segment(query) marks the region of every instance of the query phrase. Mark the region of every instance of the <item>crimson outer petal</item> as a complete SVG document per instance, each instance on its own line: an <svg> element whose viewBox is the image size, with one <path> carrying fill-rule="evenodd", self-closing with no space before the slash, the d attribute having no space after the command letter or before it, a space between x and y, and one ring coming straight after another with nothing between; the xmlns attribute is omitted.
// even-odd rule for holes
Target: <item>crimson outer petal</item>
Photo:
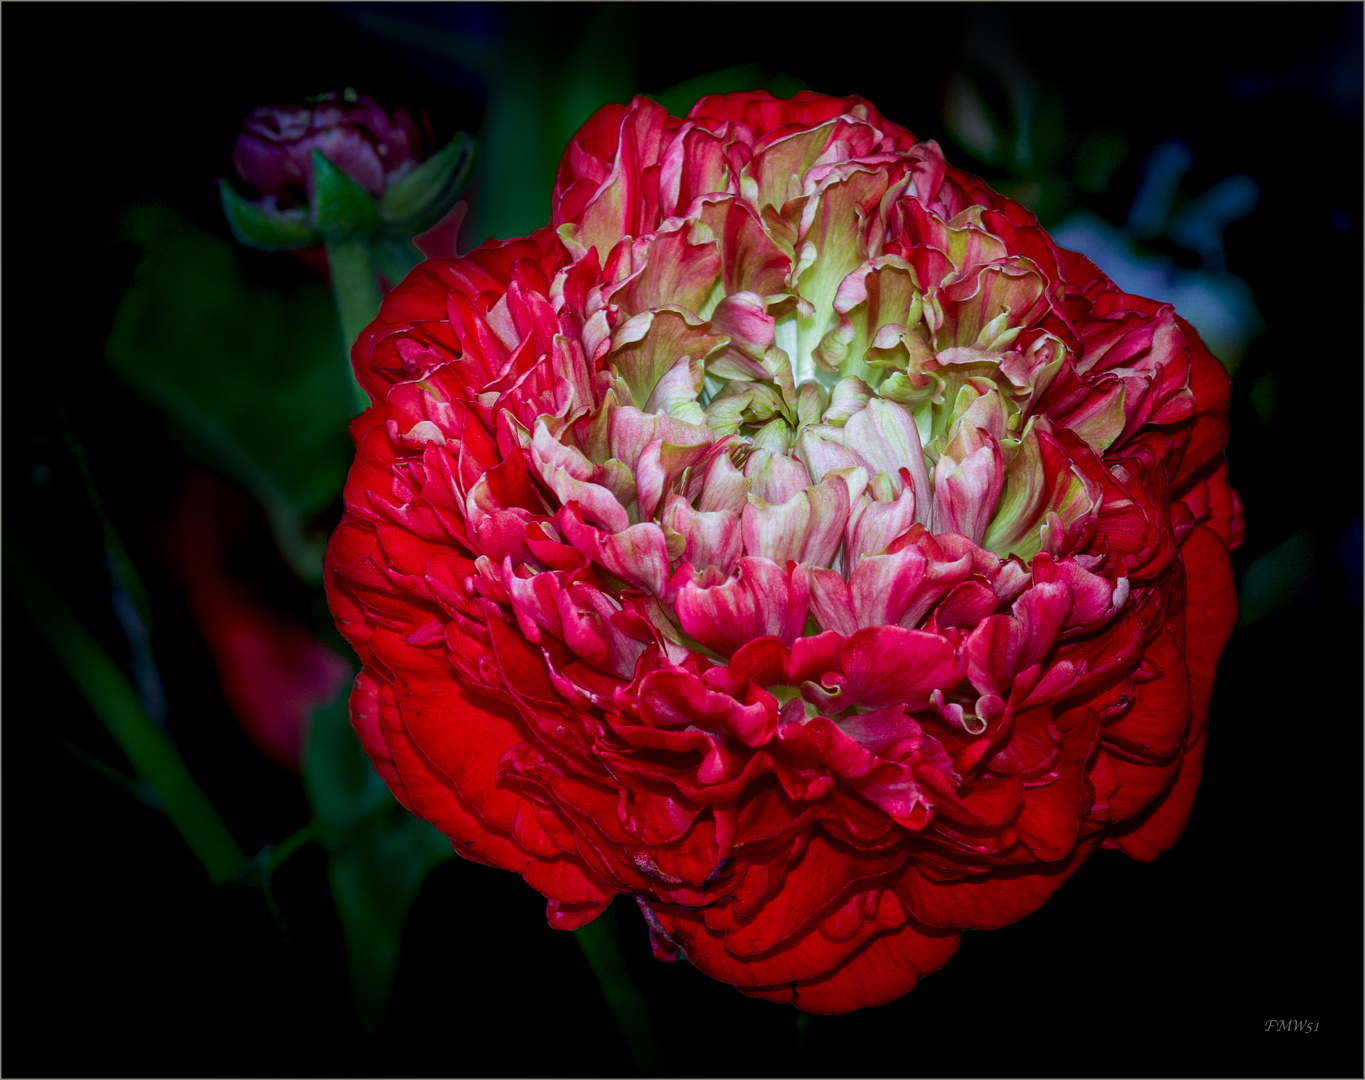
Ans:
<svg viewBox="0 0 1365 1080"><path fill-rule="evenodd" d="M1229 556L1244 528L1224 459L1229 380L1190 328L1164 305L1120 292L1088 259L1057 249L1029 214L857 99L758 93L705 97L681 120L645 99L601 109L572 140L557 175L548 228L450 260L428 260L391 293L351 354L373 406L351 426L358 453L326 564L329 604L364 665L351 699L352 721L376 768L406 807L440 827L465 857L518 872L546 897L550 924L571 929L595 917L618 892L637 898L660 958L680 957L751 995L831 1014L894 1000L951 957L963 930L1001 927L1034 911L1101 846L1147 861L1179 838L1202 774L1213 673L1236 617Z"/></svg>
<svg viewBox="0 0 1365 1080"><path fill-rule="evenodd" d="M1116 831L1116 846L1137 860L1150 861L1176 843L1185 826L1202 777L1207 741L1206 728L1216 666L1235 625L1237 609L1230 558L1224 540L1212 529L1202 526L1194 530L1182 550L1188 589L1185 614L1185 658L1189 680L1190 720L1177 773L1166 793L1132 824Z"/></svg>

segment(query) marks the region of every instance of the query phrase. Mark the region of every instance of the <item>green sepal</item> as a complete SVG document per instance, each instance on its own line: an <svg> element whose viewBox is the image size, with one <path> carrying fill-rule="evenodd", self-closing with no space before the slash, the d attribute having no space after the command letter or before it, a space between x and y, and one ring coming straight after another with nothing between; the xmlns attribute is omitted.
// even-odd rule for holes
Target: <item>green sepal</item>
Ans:
<svg viewBox="0 0 1365 1080"><path fill-rule="evenodd" d="M465 132L459 132L444 148L388 187L380 201L378 211L380 219L390 231L410 236L423 232L437 223L455 202L469 181L476 160L476 143Z"/></svg>
<svg viewBox="0 0 1365 1080"><path fill-rule="evenodd" d="M314 149L311 153L314 176L314 190L312 204L312 215L314 224L324 240L334 242L366 237L375 231L379 224L378 213L373 199L359 184L328 160L320 150Z"/></svg>
<svg viewBox="0 0 1365 1080"><path fill-rule="evenodd" d="M309 219L306 210L272 211L243 198L224 180L219 180L218 185L223 209L234 236L243 245L260 250L273 251L289 250L313 246L321 243L321 237Z"/></svg>

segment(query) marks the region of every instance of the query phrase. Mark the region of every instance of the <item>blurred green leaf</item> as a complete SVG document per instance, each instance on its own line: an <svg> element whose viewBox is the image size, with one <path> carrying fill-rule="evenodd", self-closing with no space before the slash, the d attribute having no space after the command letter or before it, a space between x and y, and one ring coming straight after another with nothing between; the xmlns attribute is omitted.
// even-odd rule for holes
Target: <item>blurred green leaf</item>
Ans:
<svg viewBox="0 0 1365 1080"><path fill-rule="evenodd" d="M246 274L238 248L188 223L168 207L150 203L126 214L123 227L144 251L132 284L119 306L107 347L110 363L124 379L172 418L178 434L191 450L248 487L266 508L281 552L298 575L306 581L319 582L325 536L310 529L310 519L338 496L353 453L345 427L353 411L352 380L339 337L331 299L322 283L307 281L284 288L257 283Z"/></svg>
<svg viewBox="0 0 1365 1080"><path fill-rule="evenodd" d="M667 88L645 94L676 116L685 116L698 99L706 95L721 94L764 88L778 98L789 97L807 87L802 81L792 76L780 75L766 75L764 67L759 61L725 68L691 78Z"/></svg>
<svg viewBox="0 0 1365 1080"><path fill-rule="evenodd" d="M1315 574L1317 561L1313 536L1308 530L1300 530L1252 563L1244 573L1239 594L1239 625L1250 625L1292 602L1308 590Z"/></svg>
<svg viewBox="0 0 1365 1080"><path fill-rule="evenodd" d="M1270 427L1277 416L1280 389L1277 377L1274 371L1267 371L1255 379L1250 387L1249 394L1257 416L1263 426Z"/></svg>
<svg viewBox="0 0 1365 1080"><path fill-rule="evenodd" d="M536 20L529 49L525 40L504 46L486 76L488 89L484 128L480 140L483 164L478 198L473 202L472 243L491 237L501 238L527 235L549 221L549 199L558 163L572 135L606 102L627 102L636 91L638 56L634 47L636 13L627 5L592 5L549 19Z"/></svg>
<svg viewBox="0 0 1365 1080"><path fill-rule="evenodd" d="M373 1033L383 1021L394 982L400 954L403 924L430 869L454 855L448 841L427 824L399 809L384 819L369 821L342 847L329 855L329 880L346 941L353 1007L364 1028Z"/></svg>
<svg viewBox="0 0 1365 1080"><path fill-rule="evenodd" d="M1122 132L1114 128L1098 128L1087 134L1078 149L1074 177L1077 184L1083 191L1092 194L1103 192L1119 168L1127 159L1130 153L1129 141Z"/></svg>
<svg viewBox="0 0 1365 1080"><path fill-rule="evenodd" d="M454 855L450 842L431 825L411 815L393 799L361 747L348 721L349 684L335 701L315 712L303 764L303 780L316 822L329 855L328 877L346 941L353 1005L366 1030L376 1031L383 1018L398 965L403 924L430 869Z"/></svg>
<svg viewBox="0 0 1365 1080"><path fill-rule="evenodd" d="M950 73L945 90L943 121L950 135L963 147L984 163L994 165L1004 163L1009 153L1004 132L1007 126L988 102L975 81L962 71L955 69Z"/></svg>
<svg viewBox="0 0 1365 1080"><path fill-rule="evenodd" d="M548 223L550 196L558 163L571 135L606 102L627 102L638 88L638 13L631 4L608 5L510 5L497 9L497 18L510 21L516 30L493 41L443 29L430 17L415 18L391 8L349 8L347 20L371 34L475 73L485 87L484 124L479 136L480 167L465 242L475 247L486 239L525 236Z"/></svg>
<svg viewBox="0 0 1365 1080"><path fill-rule="evenodd" d="M594 920L574 931L574 935L592 970L633 1061L643 1076L657 1076L660 1071L662 1056L654 1033L650 1015L639 986L631 975L622 950L618 924L614 917L622 905L619 896L608 909Z"/></svg>
<svg viewBox="0 0 1365 1080"><path fill-rule="evenodd" d="M302 776L314 818L328 843L339 843L345 831L371 815L391 800L386 786L365 754L349 722L348 708L350 688L349 681L333 701L314 711L302 762Z"/></svg>
<svg viewBox="0 0 1365 1080"><path fill-rule="evenodd" d="M1068 114L1066 97L1056 86L1046 83L1036 82L1037 99L1031 110L1030 137L1031 160L1036 169L1052 173L1074 159L1075 147L1075 129Z"/></svg>

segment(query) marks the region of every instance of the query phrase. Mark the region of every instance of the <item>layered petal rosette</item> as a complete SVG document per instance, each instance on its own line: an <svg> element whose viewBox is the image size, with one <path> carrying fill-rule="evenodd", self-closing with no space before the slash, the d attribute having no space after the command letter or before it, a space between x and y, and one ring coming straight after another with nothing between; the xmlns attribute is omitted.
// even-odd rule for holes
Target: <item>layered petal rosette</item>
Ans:
<svg viewBox="0 0 1365 1080"><path fill-rule="evenodd" d="M368 96L349 89L342 94L326 93L305 104L268 106L256 109L245 118L233 152L233 163L239 179L269 209L285 210L309 204L314 186L312 151L318 151L376 199L429 155L433 138L430 118L401 107L389 111Z"/></svg>
<svg viewBox="0 0 1365 1080"><path fill-rule="evenodd" d="M557 176L550 225L534 235L421 266L392 293L352 354L373 405L353 425L358 452L328 567L332 612L365 664L351 699L354 728L399 800L447 833L466 858L515 871L547 897L550 924L569 929L593 919L618 892L637 899L660 958L680 957L749 994L828 1014L893 1000L951 957L963 929L1001 927L1033 911L1100 846L1150 860L1179 837L1200 779L1213 670L1236 617L1228 553L1241 539L1241 509L1224 464L1228 378L1171 307L1124 293L1084 257L1058 249L1030 215L855 98L755 93L704 98L681 120L646 99L602 109L572 140Z"/></svg>

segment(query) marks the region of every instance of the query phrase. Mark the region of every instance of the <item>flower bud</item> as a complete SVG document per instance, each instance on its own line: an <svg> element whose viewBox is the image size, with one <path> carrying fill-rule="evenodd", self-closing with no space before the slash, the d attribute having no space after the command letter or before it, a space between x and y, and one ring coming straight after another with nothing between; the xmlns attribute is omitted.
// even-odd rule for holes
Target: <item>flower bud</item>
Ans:
<svg viewBox="0 0 1365 1080"><path fill-rule="evenodd" d="M467 180L473 161L471 141L462 132L434 155L432 125L425 113L400 107L387 111L373 99L350 88L339 94L324 94L304 104L265 106L245 118L232 156L236 185L219 181L224 210L238 240L249 246L271 250L295 249L342 237L369 236L381 232L407 239L436 223L450 209Z"/></svg>
<svg viewBox="0 0 1365 1080"><path fill-rule="evenodd" d="M259 198L280 211L307 205L313 192L312 150L318 150L377 200L392 183L425 158L432 139L430 119L400 107L389 113L372 99L349 88L342 95L325 94L304 105L267 106L255 110L244 120L232 157L238 179Z"/></svg>

